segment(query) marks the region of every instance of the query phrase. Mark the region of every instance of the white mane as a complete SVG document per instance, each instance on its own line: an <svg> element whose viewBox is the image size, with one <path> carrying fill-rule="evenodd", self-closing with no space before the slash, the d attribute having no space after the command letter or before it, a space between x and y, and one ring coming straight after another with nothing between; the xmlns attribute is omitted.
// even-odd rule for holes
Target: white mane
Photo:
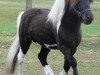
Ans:
<svg viewBox="0 0 100 75"><path fill-rule="evenodd" d="M55 1L52 8L51 9L50 13L48 15L48 21L51 21L52 22L54 27L57 27L57 33L61 22L61 20L64 14L65 2L65 0L55 0Z"/></svg>

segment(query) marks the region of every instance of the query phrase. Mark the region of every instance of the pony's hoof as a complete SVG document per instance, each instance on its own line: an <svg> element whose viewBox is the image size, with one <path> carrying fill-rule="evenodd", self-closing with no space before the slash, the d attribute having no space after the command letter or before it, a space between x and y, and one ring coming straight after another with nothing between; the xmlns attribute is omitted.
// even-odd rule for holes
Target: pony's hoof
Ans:
<svg viewBox="0 0 100 75"><path fill-rule="evenodd" d="M44 67L45 75L54 75L53 71L52 70L49 65L47 65Z"/></svg>
<svg viewBox="0 0 100 75"><path fill-rule="evenodd" d="M60 73L60 75L68 75L68 73L64 71L64 68Z"/></svg>

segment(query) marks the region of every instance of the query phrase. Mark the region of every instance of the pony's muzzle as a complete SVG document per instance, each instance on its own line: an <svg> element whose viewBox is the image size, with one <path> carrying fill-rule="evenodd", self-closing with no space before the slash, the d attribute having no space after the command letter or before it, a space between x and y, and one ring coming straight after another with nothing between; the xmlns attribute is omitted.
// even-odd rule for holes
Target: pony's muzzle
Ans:
<svg viewBox="0 0 100 75"><path fill-rule="evenodd" d="M88 24L87 25L92 23L93 19L93 15L90 11L86 13L83 13L82 15L82 19L84 24Z"/></svg>

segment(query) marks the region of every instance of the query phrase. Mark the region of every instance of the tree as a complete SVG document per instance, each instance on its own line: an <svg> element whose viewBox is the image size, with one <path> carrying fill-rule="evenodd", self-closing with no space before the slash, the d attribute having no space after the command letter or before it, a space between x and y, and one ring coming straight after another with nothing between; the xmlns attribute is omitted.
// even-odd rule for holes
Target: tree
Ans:
<svg viewBox="0 0 100 75"><path fill-rule="evenodd" d="M32 0L26 0L26 10L31 9L32 9Z"/></svg>

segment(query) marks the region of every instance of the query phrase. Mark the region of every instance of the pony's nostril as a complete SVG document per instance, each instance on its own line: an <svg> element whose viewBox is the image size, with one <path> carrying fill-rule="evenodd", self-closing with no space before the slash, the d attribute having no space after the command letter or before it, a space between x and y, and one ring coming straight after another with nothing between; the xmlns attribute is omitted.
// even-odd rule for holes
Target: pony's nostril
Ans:
<svg viewBox="0 0 100 75"><path fill-rule="evenodd" d="M87 21L92 21L93 19L93 17L92 16L88 16L86 17Z"/></svg>
<svg viewBox="0 0 100 75"><path fill-rule="evenodd" d="M87 20L91 19L90 18L90 16L87 16Z"/></svg>
<svg viewBox="0 0 100 75"><path fill-rule="evenodd" d="M91 24L93 20L93 16L89 15L90 16L86 15L88 16L83 15L82 18L84 23L87 24Z"/></svg>
<svg viewBox="0 0 100 75"><path fill-rule="evenodd" d="M89 16L88 14L86 18L88 19L86 20L93 20L93 15L91 14Z"/></svg>

